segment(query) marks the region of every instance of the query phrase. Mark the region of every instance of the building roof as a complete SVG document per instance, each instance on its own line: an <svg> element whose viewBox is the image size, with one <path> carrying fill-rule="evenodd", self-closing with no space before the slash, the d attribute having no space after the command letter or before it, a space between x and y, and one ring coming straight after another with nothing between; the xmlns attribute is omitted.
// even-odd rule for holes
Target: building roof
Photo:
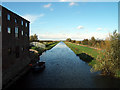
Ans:
<svg viewBox="0 0 120 90"><path fill-rule="evenodd" d="M21 16L13 12L5 7L1 5L0 6L1 7L3 8L16 15L28 22L30 23L31 22Z"/></svg>

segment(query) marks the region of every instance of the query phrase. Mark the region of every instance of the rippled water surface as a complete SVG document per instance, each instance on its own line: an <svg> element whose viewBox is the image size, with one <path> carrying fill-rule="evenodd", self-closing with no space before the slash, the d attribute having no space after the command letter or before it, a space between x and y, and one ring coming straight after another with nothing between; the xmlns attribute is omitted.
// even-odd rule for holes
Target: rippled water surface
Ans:
<svg viewBox="0 0 120 90"><path fill-rule="evenodd" d="M60 42L54 47L52 49L45 52L40 56L40 61L45 61L46 63L46 67L44 71L40 73L35 73L31 72L31 71L26 74L14 84L13 83L12 87L21 88L25 87L26 88L105 88L110 87L108 88L115 87L119 87L120 89L120 80L116 79L115 79L108 77L99 76L98 73L91 73L90 71L91 67L86 63L79 59L80 58L76 56L73 51L69 48L62 42Z"/></svg>

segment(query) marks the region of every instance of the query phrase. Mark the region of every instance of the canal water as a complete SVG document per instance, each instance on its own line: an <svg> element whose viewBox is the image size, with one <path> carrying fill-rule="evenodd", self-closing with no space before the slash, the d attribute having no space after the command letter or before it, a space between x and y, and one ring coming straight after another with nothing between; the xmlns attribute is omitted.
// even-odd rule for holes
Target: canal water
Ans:
<svg viewBox="0 0 120 90"><path fill-rule="evenodd" d="M52 49L45 52L40 56L40 61L45 61L46 63L46 67L44 71L39 73L34 73L31 71L30 71L19 79L19 80L12 85L13 88L120 88L120 80L118 79L107 77L100 76L98 72L94 73L91 73L90 70L91 68L88 64L81 60L80 59L73 51L62 42L60 42L54 47Z"/></svg>

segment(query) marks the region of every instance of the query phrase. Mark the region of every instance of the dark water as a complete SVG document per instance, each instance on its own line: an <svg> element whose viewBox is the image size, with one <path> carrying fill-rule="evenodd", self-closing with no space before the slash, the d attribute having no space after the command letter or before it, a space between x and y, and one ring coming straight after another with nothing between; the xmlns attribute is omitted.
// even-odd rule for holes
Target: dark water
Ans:
<svg viewBox="0 0 120 90"><path fill-rule="evenodd" d="M40 73L35 73L31 72L31 71L26 74L14 84L13 83L12 87L21 88L25 87L26 88L114 88L120 88L120 80L116 79L115 79L108 77L99 76L98 73L91 73L90 71L91 67L86 63L79 59L80 58L76 56L73 51L69 48L62 42L60 42L53 48L52 49L45 52L40 56L40 61L46 61L46 67L44 71Z"/></svg>

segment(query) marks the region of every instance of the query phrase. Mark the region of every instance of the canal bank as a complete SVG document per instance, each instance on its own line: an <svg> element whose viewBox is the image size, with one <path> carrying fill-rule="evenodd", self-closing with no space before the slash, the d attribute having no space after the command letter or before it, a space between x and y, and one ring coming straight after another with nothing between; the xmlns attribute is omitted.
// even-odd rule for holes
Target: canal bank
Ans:
<svg viewBox="0 0 120 90"><path fill-rule="evenodd" d="M120 81L119 79L115 79L108 77L104 77L99 75L99 72L93 73L90 72L91 67L86 63L79 58L75 53L62 42L61 42L56 45L56 46L49 50L43 53L40 57L40 61L45 61L46 63L46 67L44 71L40 73L34 73L31 71L30 71L26 74L23 76L10 87L12 88L120 88Z"/></svg>

